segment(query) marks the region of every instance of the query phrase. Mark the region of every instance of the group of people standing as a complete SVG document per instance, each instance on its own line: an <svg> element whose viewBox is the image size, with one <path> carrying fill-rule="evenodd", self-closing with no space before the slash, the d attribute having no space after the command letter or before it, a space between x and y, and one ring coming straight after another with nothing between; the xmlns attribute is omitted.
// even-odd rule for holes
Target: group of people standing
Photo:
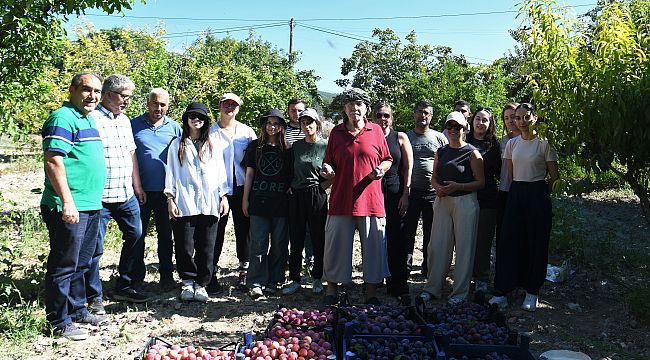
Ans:
<svg viewBox="0 0 650 360"><path fill-rule="evenodd" d="M343 122L332 129L328 139L321 137L322 122L317 112L300 99L289 100L286 117L280 109L271 109L259 117L259 133L236 119L243 102L235 93L224 93L219 102L219 119L214 123L206 104L190 102L182 116L181 124L166 116L171 97L163 88L152 89L147 98L147 112L131 120L123 112L132 99L135 84L125 75L112 75L103 80L96 74L84 71L72 78L69 101L49 116L42 129L46 178L40 209L51 239L45 283L46 316L56 335L80 341L89 335L74 324L99 325L107 321L99 270L107 224L112 217L121 231L123 242L113 299L140 303L150 298L140 290L145 276L144 243L152 212L158 238L160 287L164 292L175 287L173 256L181 283L180 300L204 302L222 290L216 267L223 248L227 218L233 218L240 283L254 299L280 291L286 296L302 289L303 250L312 261L311 288L328 306L338 301L338 285L352 282L353 239L357 230L362 243L364 303L379 304L375 289L386 281L387 292L407 305L411 303L408 281L419 218L423 217L423 272L428 279L421 298L439 297L455 249L454 289L448 301L457 302L467 297L472 278L478 291L486 291L490 273L490 255L495 229L498 237L494 303L507 307L507 294L519 286L527 291L524 308L534 311L546 264L551 220L549 191L545 178L550 175L549 187L558 177L555 150L532 131L537 116L531 104L508 104L501 115L509 133L499 143L491 108L478 108L473 118L468 103L460 101L446 119L444 134L431 129L432 104L420 101L414 108L415 127L405 134L392 129L393 115L390 104L376 103L368 120L371 99L362 89L345 90ZM290 281L284 282L288 265Z"/></svg>

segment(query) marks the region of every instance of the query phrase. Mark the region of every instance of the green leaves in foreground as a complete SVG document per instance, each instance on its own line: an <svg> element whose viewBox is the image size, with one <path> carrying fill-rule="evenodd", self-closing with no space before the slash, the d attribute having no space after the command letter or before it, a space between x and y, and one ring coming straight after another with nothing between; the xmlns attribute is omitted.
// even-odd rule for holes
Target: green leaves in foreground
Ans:
<svg viewBox="0 0 650 360"><path fill-rule="evenodd" d="M650 0L628 0L617 2L607 2L593 11L590 16L576 17L554 0L527 0L521 4L520 17L530 26L521 40L529 56L526 61L528 73L539 115L547 120L543 132L565 156L575 155L579 165L595 173L611 170L627 182L639 198L647 220L650 221L650 23Z"/></svg>

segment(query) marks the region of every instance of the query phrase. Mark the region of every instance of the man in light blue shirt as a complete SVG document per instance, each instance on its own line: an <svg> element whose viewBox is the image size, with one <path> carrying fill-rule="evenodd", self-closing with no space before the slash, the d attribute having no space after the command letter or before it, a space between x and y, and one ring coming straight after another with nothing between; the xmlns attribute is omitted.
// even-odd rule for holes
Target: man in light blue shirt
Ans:
<svg viewBox="0 0 650 360"><path fill-rule="evenodd" d="M131 126L135 143L142 189L146 194L146 202L140 205L140 215L143 229L137 258L142 260L136 265L144 275L144 256L145 240L150 219L153 212L157 235L157 248L159 263L160 283L160 291L169 291L176 286L173 276L173 244L171 227L167 207L166 197L164 193L165 170L169 145L177 137L181 137L182 129L177 122L166 116L170 100L169 92L161 88L156 88L151 90L147 98L147 112L131 120Z"/></svg>

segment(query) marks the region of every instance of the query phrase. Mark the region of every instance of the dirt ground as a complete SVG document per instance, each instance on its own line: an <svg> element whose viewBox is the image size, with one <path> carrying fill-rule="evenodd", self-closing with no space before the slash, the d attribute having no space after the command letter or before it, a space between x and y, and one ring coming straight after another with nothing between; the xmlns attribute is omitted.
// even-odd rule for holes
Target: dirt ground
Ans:
<svg viewBox="0 0 650 360"><path fill-rule="evenodd" d="M98 328L90 328L91 336L87 341L75 342L42 336L32 345L37 359L131 359L139 353L150 336L156 335L182 345L220 346L240 339L243 331L249 329L259 332L264 330L278 304L305 309L319 307L322 298L311 293L309 278L304 278L302 291L290 296L268 296L255 301L236 287L236 257L232 229L229 229L226 243L219 264L219 276L227 290L207 303L182 303L177 300L179 290L158 293L156 264L155 239L148 237L146 260L148 271L144 290L152 294L154 300L144 305L138 305L116 302L110 298L112 287L111 277L116 270L118 251L107 249L102 260L102 273L107 297L105 304L111 321L109 325ZM578 268L573 278L562 284L546 283L540 295L541 305L537 312L529 313L518 309L522 299L512 299L507 315L509 327L531 334L531 349L537 355L549 349L566 349L584 352L593 359L650 359L650 328L632 317L624 301L624 293L635 281L634 274L612 275ZM642 251L648 252L649 227L642 217L635 197L619 198L603 193L578 200L580 215L594 219L594 226L611 226L614 234ZM6 173L0 163L0 194L25 207L37 207L40 195L33 193L32 189L40 187L43 177L40 171ZM413 295L419 294L425 279L417 267L410 280ZM354 285L346 288L354 301L360 301L361 272L355 271ZM382 303L389 304L397 302L380 289L379 296ZM415 264L421 263L421 253L417 250ZM354 262L361 262L358 250Z"/></svg>

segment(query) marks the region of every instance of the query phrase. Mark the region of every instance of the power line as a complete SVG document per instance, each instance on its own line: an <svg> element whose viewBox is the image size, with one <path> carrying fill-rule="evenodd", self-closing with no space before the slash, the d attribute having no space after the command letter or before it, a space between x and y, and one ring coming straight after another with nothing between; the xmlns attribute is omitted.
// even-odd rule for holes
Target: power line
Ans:
<svg viewBox="0 0 650 360"><path fill-rule="evenodd" d="M182 33L176 33L173 35L167 35L161 37L167 39L174 38L183 37L204 34L213 34L226 33L247 30L259 29L277 27L281 26L285 26L287 24L281 23L279 24L270 24L254 26L243 26L235 28L228 28L220 30L205 30L192 32Z"/></svg>
<svg viewBox="0 0 650 360"><path fill-rule="evenodd" d="M149 16L123 15L101 14L91 14L85 14L85 16L104 17L117 17L126 18L156 20L181 20L185 21L189 20L194 21L237 21L260 22L270 22L287 21L283 19L254 19L246 18L248 19L240 18L204 18L182 17L171 17Z"/></svg>
<svg viewBox="0 0 650 360"><path fill-rule="evenodd" d="M350 39L360 41L364 41L373 43L377 43L376 41L368 40L367 38L365 39L358 37L344 34L336 32L332 30L323 29L314 27L300 23L296 24L305 28L320 32L327 33L333 35Z"/></svg>
<svg viewBox="0 0 650 360"><path fill-rule="evenodd" d="M271 23L256 25L245 25L234 27L230 27L215 29L208 29L202 30L190 31L171 33L167 33L162 37L171 37L191 35L198 35L207 32L207 31L216 33L219 32L237 31L245 29L258 28L268 27L275 26L281 26L286 24L286 20L282 22Z"/></svg>
<svg viewBox="0 0 650 360"><path fill-rule="evenodd" d="M403 20L426 19L450 17L496 15L518 13L518 10L502 10L500 11L491 11L467 13L444 14L430 15L404 16L376 17L339 18L324 18L298 19L295 21L356 21L379 20ZM258 22L270 22L287 21L283 19L262 19L240 18L205 18L183 17L170 17L148 16L124 15L98 14L89 13L84 15L99 17L115 17L140 19L176 20L189 21L235 21ZM599 4L583 4L581 5L566 6L572 8L597 6Z"/></svg>

